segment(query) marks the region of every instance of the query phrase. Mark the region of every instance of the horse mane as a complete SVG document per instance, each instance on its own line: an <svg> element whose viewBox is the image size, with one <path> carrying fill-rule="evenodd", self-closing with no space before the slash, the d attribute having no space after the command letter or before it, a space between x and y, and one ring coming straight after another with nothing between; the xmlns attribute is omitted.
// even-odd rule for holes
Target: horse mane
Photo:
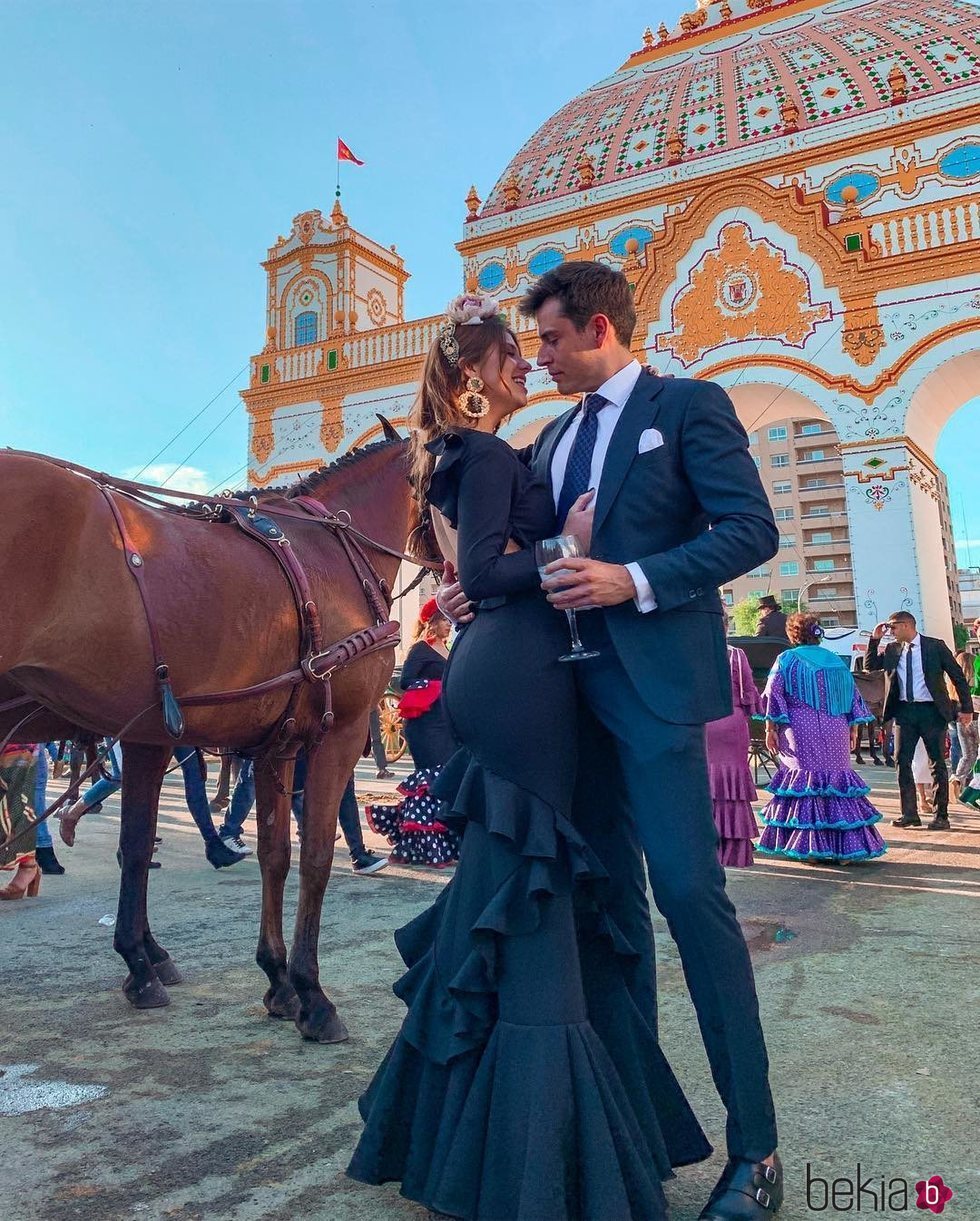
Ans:
<svg viewBox="0 0 980 1221"><path fill-rule="evenodd" d="M309 474L302 477L285 492L286 498L291 499L298 496L314 493L330 477L339 471L353 467L370 455L390 445L393 442L385 438L350 450L326 466L322 466Z"/></svg>

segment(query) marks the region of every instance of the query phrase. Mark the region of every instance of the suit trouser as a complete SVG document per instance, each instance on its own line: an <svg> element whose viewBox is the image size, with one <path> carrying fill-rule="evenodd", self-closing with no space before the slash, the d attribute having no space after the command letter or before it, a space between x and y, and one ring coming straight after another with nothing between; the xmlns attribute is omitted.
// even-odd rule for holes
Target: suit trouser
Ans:
<svg viewBox="0 0 980 1221"><path fill-rule="evenodd" d="M761 1161L777 1147L776 1119L768 1080L769 1066L749 953L732 904L725 891L725 875L717 856L717 840L709 789L703 725L675 725L659 719L641 699L617 654L599 614L580 615L583 643L600 651L601 657L574 664L581 696L612 737L622 771L626 799L647 861L653 897L677 945L715 1083L728 1114L727 1141L729 1154ZM588 755L579 760L581 769L604 768L603 758Z"/></svg>
<svg viewBox="0 0 980 1221"><path fill-rule="evenodd" d="M912 769L912 761L919 739L923 740L930 762L933 781L932 799L937 817L946 817L948 813L948 771L945 759L946 723L941 714L932 702L907 703L898 702L895 720L899 730L898 766L902 818L914 819L918 816L916 790Z"/></svg>

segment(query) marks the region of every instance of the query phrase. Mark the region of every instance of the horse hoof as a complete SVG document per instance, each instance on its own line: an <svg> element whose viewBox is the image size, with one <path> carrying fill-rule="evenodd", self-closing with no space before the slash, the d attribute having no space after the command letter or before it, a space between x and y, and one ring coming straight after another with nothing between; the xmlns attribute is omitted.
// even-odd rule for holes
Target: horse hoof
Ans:
<svg viewBox="0 0 980 1221"><path fill-rule="evenodd" d="M299 998L295 991L291 988L275 991L270 987L263 998L263 1002L270 1018L295 1021L299 1018L300 1010L300 1003Z"/></svg>
<svg viewBox="0 0 980 1221"><path fill-rule="evenodd" d="M180 971L169 955L168 957L159 962L153 964L156 975L162 985L171 986L180 985L183 981L183 977Z"/></svg>
<svg viewBox="0 0 980 1221"><path fill-rule="evenodd" d="M124 982L122 990L127 999L134 1008L141 1010L165 1007L169 1005L170 999L165 988L158 978L154 976L141 987L137 985L131 973Z"/></svg>
<svg viewBox="0 0 980 1221"><path fill-rule="evenodd" d="M340 1043L348 1040L350 1036L345 1025L335 1010L329 1013L317 1013L306 1019L297 1019L297 1026L304 1039L326 1044Z"/></svg>

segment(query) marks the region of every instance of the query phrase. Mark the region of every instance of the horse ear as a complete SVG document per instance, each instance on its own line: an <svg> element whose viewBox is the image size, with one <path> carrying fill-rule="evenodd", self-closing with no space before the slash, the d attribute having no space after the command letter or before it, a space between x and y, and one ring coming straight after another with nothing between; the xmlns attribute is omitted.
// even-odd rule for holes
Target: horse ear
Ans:
<svg viewBox="0 0 980 1221"><path fill-rule="evenodd" d="M383 429L384 435L386 441L396 441L402 439L398 432L388 419L379 413L377 417L381 424Z"/></svg>

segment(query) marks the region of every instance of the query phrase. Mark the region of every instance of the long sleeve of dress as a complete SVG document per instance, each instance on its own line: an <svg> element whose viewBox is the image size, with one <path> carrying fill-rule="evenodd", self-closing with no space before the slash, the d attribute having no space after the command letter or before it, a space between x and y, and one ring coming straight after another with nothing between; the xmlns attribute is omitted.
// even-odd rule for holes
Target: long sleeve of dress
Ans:
<svg viewBox="0 0 980 1221"><path fill-rule="evenodd" d="M744 651L733 646L733 677L737 679L733 684L733 693L734 703L742 707L748 717L760 715L762 706L759 693L752 672L748 658Z"/></svg>
<svg viewBox="0 0 980 1221"><path fill-rule="evenodd" d="M849 723L853 724L858 723L871 723L876 719L868 708L856 685L855 685L851 708L847 718Z"/></svg>
<svg viewBox="0 0 980 1221"><path fill-rule="evenodd" d="M511 509L521 469L516 455L499 444L467 445L460 466L458 497L458 520L459 576L465 594L474 601L534 590L540 582L533 551L525 549L505 554L511 535Z"/></svg>
<svg viewBox="0 0 980 1221"><path fill-rule="evenodd" d="M777 724L789 724L790 720L783 676L777 663L771 671L761 701L764 719Z"/></svg>

